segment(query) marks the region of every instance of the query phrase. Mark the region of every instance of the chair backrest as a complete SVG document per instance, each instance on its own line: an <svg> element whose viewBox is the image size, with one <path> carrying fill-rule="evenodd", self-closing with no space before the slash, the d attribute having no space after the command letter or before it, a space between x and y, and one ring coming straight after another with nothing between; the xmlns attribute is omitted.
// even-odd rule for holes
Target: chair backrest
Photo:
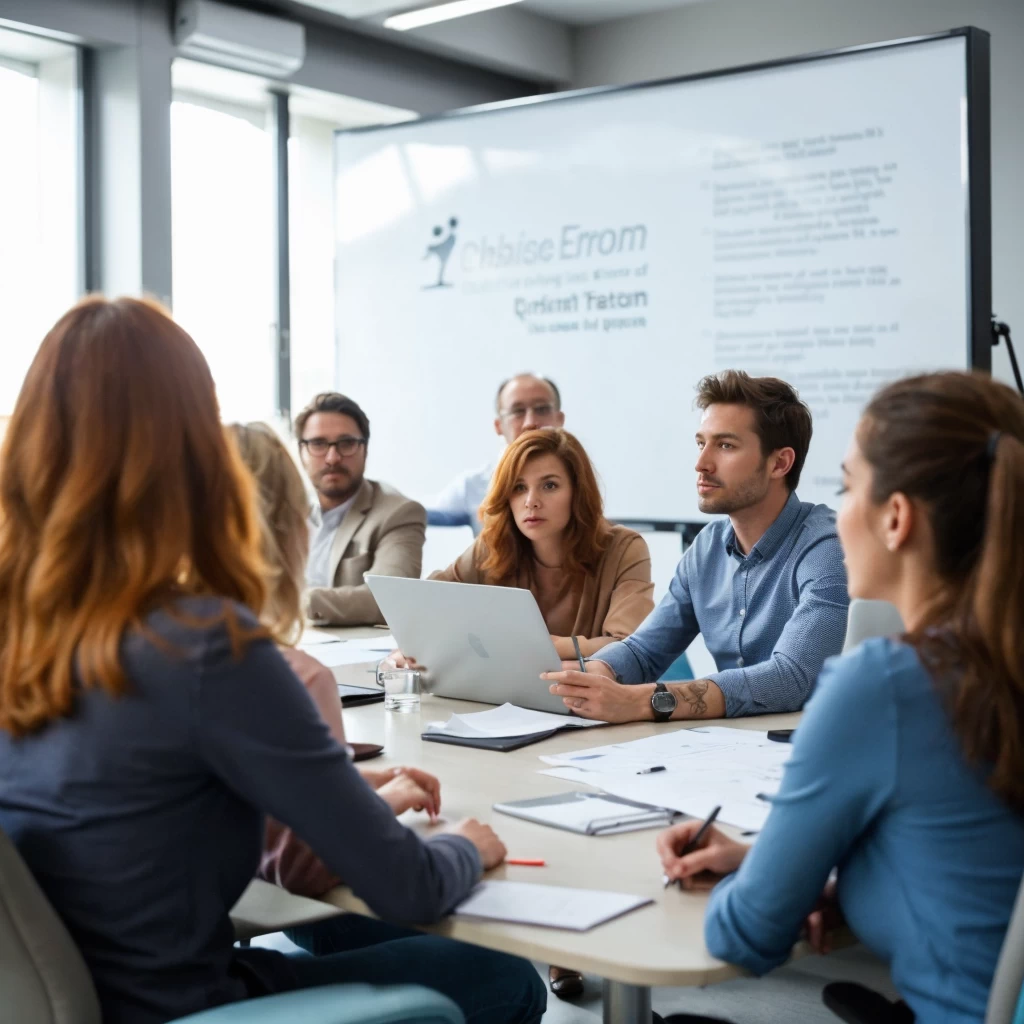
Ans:
<svg viewBox="0 0 1024 1024"><path fill-rule="evenodd" d="M985 1020L985 1024L1014 1024L1024 1013L1024 880L1022 880L993 978Z"/></svg>
<svg viewBox="0 0 1024 1024"><path fill-rule="evenodd" d="M60 919L47 900L10 839L0 831L0 990L3 994L3 1019L24 1024L101 1024L100 1006L88 969Z"/></svg>
<svg viewBox="0 0 1024 1024"><path fill-rule="evenodd" d="M875 600L853 599L849 604L847 630L842 653L850 651L865 640L875 637L900 635L905 631L903 621L896 607L889 602Z"/></svg>

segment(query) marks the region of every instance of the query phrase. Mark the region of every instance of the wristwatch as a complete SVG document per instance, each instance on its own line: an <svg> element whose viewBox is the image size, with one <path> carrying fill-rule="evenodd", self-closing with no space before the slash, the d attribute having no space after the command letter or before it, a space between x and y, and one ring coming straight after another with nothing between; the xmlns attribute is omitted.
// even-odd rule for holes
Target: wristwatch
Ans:
<svg viewBox="0 0 1024 1024"><path fill-rule="evenodd" d="M674 694L664 684L660 682L655 685L655 689L650 698L650 702L655 721L662 722L670 720L677 705L677 700Z"/></svg>

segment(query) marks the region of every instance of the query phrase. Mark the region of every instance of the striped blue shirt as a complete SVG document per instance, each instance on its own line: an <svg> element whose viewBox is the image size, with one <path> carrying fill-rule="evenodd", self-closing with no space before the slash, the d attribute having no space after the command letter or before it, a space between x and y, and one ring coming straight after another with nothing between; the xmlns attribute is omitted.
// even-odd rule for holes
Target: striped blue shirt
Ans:
<svg viewBox="0 0 1024 1024"><path fill-rule="evenodd" d="M847 580L833 512L826 506L800 502L794 492L780 514L747 555L740 550L729 519L715 520L704 528L682 557L665 598L630 638L601 649L598 660L608 664L624 684L656 681L700 633L719 670L707 677L723 691L728 717L798 711L809 697L825 659L840 652L844 641L848 603Z"/></svg>

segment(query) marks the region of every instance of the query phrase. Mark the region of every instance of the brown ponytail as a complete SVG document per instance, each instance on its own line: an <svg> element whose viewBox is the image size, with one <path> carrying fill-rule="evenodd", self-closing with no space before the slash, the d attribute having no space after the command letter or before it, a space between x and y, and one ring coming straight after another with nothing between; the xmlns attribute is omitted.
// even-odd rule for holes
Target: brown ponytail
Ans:
<svg viewBox="0 0 1024 1024"><path fill-rule="evenodd" d="M900 380L883 388L868 405L859 433L860 446L873 470L873 500L879 503L898 491L925 507L934 537L937 570L945 585L941 596L924 611L920 625L905 639L916 648L947 701L952 722L967 760L990 769L989 786L1011 806L1024 812L1024 400L1011 389L980 374L942 373Z"/></svg>

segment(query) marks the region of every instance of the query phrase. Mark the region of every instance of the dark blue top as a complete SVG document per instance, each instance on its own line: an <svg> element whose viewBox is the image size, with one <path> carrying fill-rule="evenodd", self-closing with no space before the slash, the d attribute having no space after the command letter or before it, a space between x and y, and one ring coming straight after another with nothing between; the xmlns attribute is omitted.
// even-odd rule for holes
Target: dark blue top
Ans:
<svg viewBox="0 0 1024 1024"><path fill-rule="evenodd" d="M189 625L162 612L151 615L145 624L164 646L140 635L127 636L120 651L131 691L116 701L96 689L80 693L73 717L53 722L37 734L16 741L0 730L0 827L10 836L82 951L99 993L105 1024L156 1024L247 996L237 960L248 957L257 972L274 975L276 952L234 950L229 912L255 873L261 850L264 812L292 827L383 918L428 923L452 909L479 878L481 867L475 847L462 837L444 836L424 842L398 822L386 804L363 782L274 645L266 639L250 643L241 658L234 657L221 613L225 605L217 599L185 599L175 611L193 617ZM229 605L245 626L256 625L250 612Z"/></svg>
<svg viewBox="0 0 1024 1024"><path fill-rule="evenodd" d="M890 965L893 981L921 1024L964 1024L983 1021L991 981L1024 867L1024 822L985 785L983 770L967 765L933 682L910 645L877 638L828 663L795 735L793 754L764 829L739 870L715 887L706 917L706 945L715 956L762 974L786 960L833 867L838 867L838 895L847 921L860 940Z"/></svg>
<svg viewBox="0 0 1024 1024"><path fill-rule="evenodd" d="M719 670L707 676L722 689L728 717L800 710L810 694L825 658L839 653L844 641L849 600L843 557L835 526L835 513L825 506L802 503L793 492L778 517L746 555L739 549L731 523L726 517L707 524L684 554L663 600L630 637L601 649L593 658L609 664L624 684L657 681L700 633Z"/></svg>

